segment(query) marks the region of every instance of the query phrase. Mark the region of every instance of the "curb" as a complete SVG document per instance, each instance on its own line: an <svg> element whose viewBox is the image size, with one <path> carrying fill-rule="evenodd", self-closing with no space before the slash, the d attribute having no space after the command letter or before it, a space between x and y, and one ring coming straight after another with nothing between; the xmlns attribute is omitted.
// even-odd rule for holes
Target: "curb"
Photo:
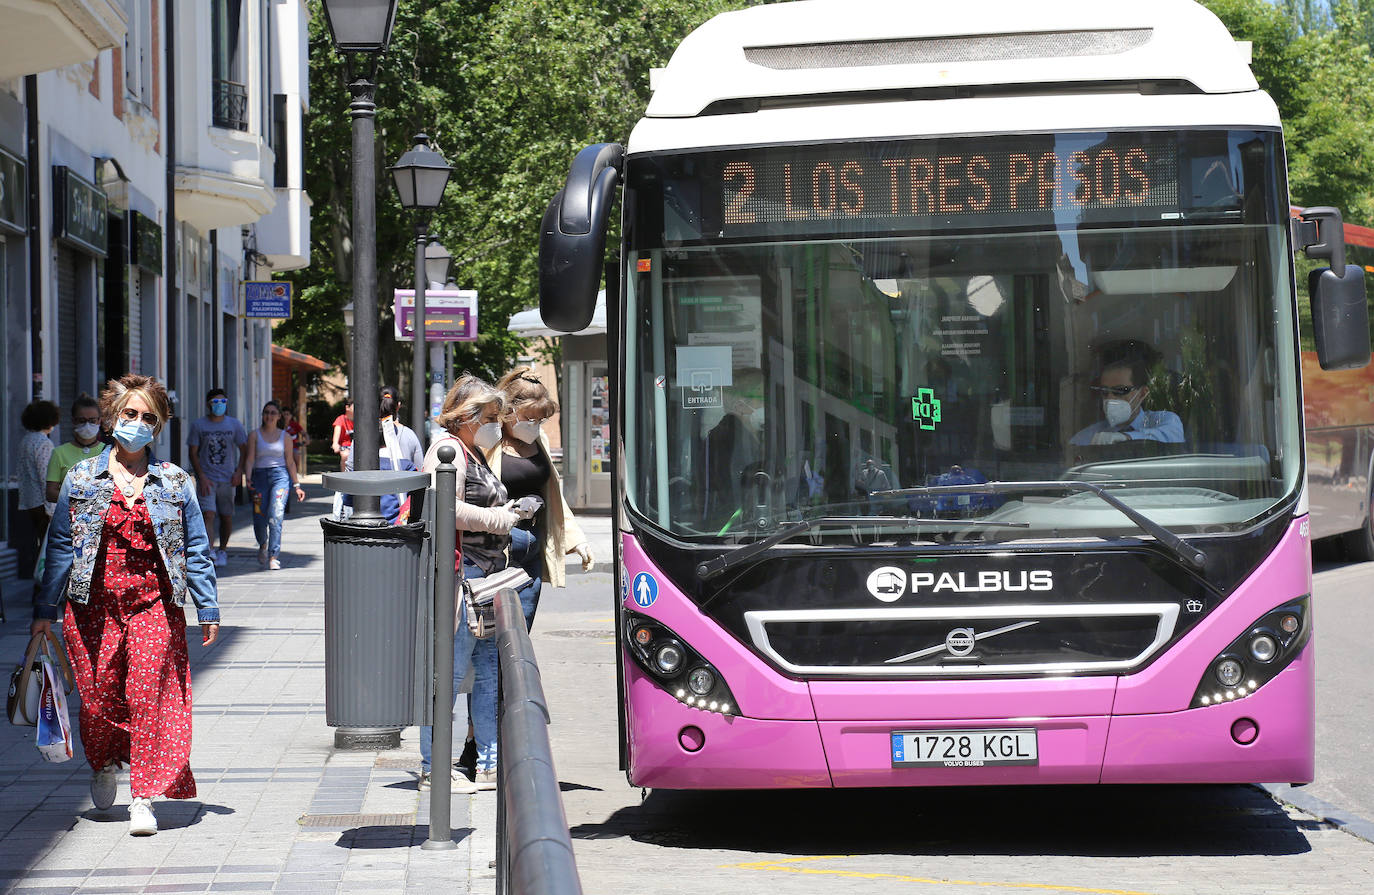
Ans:
<svg viewBox="0 0 1374 895"><path fill-rule="evenodd" d="M1267 793L1278 802L1288 804L1311 815L1343 832L1368 842L1374 843L1374 822L1339 808L1325 801L1297 790L1291 784L1256 784L1256 786Z"/></svg>

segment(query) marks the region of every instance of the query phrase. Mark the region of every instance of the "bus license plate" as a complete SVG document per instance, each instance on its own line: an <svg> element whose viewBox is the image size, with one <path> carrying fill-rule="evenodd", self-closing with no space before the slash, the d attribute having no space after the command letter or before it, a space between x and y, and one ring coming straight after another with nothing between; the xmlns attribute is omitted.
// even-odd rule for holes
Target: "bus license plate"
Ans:
<svg viewBox="0 0 1374 895"><path fill-rule="evenodd" d="M892 767L939 767L943 768L1030 765L1038 765L1038 751L1037 730L1032 729L974 729L899 731L891 733Z"/></svg>

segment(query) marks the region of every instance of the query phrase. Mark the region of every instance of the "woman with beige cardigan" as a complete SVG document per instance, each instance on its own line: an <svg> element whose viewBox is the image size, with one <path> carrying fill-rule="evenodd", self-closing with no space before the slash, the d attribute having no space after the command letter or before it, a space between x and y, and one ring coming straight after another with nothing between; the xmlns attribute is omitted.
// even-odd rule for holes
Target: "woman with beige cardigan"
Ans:
<svg viewBox="0 0 1374 895"><path fill-rule="evenodd" d="M583 570L588 571L594 566L594 557L583 533L563 497L560 478L551 460L548 442L541 428L542 423L558 411L558 406L547 389L528 367L519 367L507 374L496 385L506 398L506 408L502 418L502 441L485 454L491 469L501 480L512 501L533 495L543 500L543 506L531 519L520 522L511 532L510 565L520 565L534 581L520 593L528 627L532 625L544 581L557 588L565 585L564 555L576 553L581 559Z"/></svg>

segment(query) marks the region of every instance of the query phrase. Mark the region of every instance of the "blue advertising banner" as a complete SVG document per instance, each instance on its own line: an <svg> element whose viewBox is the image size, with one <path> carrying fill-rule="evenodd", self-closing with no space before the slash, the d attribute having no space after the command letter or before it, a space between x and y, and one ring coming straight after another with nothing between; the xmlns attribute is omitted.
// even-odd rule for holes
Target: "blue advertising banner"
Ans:
<svg viewBox="0 0 1374 895"><path fill-rule="evenodd" d="M243 284L245 292L244 316L251 318L267 318L282 319L291 317L292 284L284 281L247 281Z"/></svg>

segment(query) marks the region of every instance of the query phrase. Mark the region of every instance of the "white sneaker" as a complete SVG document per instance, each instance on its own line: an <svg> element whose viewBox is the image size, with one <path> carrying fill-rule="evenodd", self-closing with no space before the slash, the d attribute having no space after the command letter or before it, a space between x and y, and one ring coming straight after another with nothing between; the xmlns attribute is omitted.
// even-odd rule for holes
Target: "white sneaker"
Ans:
<svg viewBox="0 0 1374 895"><path fill-rule="evenodd" d="M269 558L268 567L271 570L280 570L282 567L280 560L276 556Z"/></svg>
<svg viewBox="0 0 1374 895"><path fill-rule="evenodd" d="M466 774L459 769L451 769L451 786L450 791L454 793L469 794L477 792L479 788L476 784L467 778ZM422 771L416 787L420 791L427 791L431 789L431 773Z"/></svg>
<svg viewBox="0 0 1374 895"><path fill-rule="evenodd" d="M146 798L134 798L131 803L129 811L130 816L129 831L130 836L147 836L156 834L158 830L157 822L151 807L151 801Z"/></svg>
<svg viewBox="0 0 1374 895"><path fill-rule="evenodd" d="M493 767L487 770L478 770L475 772L473 785L477 791L489 791L497 789L497 769Z"/></svg>
<svg viewBox="0 0 1374 895"><path fill-rule="evenodd" d="M215 551L214 560L214 566L221 568L226 567L228 562L227 551L221 548Z"/></svg>
<svg viewBox="0 0 1374 895"><path fill-rule="evenodd" d="M90 786L91 797L95 808L102 811L109 809L113 804L117 795L118 765L112 762L98 771L93 771Z"/></svg>

